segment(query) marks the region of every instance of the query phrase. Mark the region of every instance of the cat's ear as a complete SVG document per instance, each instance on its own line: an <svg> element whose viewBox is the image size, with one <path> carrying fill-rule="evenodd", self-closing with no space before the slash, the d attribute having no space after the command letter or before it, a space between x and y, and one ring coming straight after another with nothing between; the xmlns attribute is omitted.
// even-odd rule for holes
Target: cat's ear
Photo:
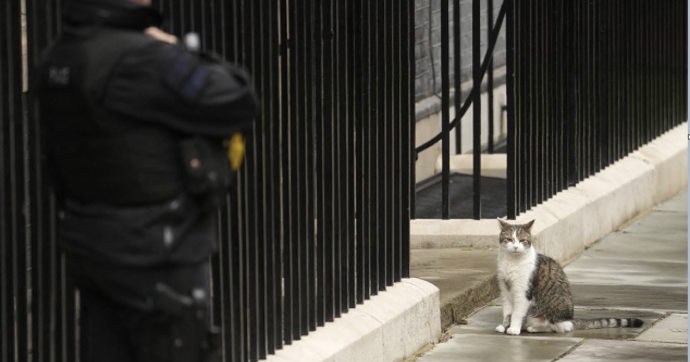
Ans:
<svg viewBox="0 0 690 362"><path fill-rule="evenodd" d="M513 226L505 221L504 221L499 218L497 218L498 221L502 230L507 230L511 228Z"/></svg>
<svg viewBox="0 0 690 362"><path fill-rule="evenodd" d="M536 220L532 220L522 225L521 228L529 232L531 232L531 229L535 221Z"/></svg>

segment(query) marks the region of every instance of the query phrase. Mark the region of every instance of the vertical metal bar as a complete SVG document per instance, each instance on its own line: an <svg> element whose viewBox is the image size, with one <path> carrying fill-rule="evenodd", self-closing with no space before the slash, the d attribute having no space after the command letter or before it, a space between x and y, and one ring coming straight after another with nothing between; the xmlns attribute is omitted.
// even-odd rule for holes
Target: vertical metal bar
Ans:
<svg viewBox="0 0 690 362"><path fill-rule="evenodd" d="M356 304L362 304L367 295L365 282L367 275L365 264L367 257L366 251L368 250L367 239L365 235L365 222L366 203L365 194L367 190L365 185L366 165L363 148L364 130L367 109L365 105L369 96L365 76L365 39L364 16L366 0L357 0L354 6L353 19L354 45L351 51L354 55L353 62L355 71L353 75L355 80L354 91L355 108L354 113L355 120L354 124L355 130L354 156L356 177L350 181L355 184L356 190L353 196L356 204L355 230L356 238L356 281Z"/></svg>
<svg viewBox="0 0 690 362"><path fill-rule="evenodd" d="M530 186L529 179L530 171L528 139L529 135L528 123L529 121L529 98L530 84L529 57L529 41L524 40L515 43L516 53L516 72L518 72L516 77L518 88L516 91L516 135L518 142L516 146L517 157L516 160L516 177L518 196L518 213L528 210L528 198ZM514 39L530 39L529 28L529 20L528 1L520 1L516 0L516 10L514 18L517 25L516 29L517 35Z"/></svg>
<svg viewBox="0 0 690 362"><path fill-rule="evenodd" d="M414 50L414 21L413 17L415 2L411 1L401 7L401 19L400 28L402 36L400 47L401 71L401 95L402 99L401 108L401 139L400 150L402 159L401 192L402 227L401 232L401 278L409 278L410 274L409 260L410 256L410 220L414 214L411 211L411 200L414 196L411 190L414 184L414 164L413 159L414 153L413 126L415 122L413 109L414 105Z"/></svg>
<svg viewBox="0 0 690 362"><path fill-rule="evenodd" d="M531 86L530 54L531 52L530 43L527 39L531 39L529 1L520 1L520 6L515 18L519 25L519 35L515 39L525 39L517 42L516 48L520 48L518 52L519 70L518 83L520 88L517 96L519 100L517 106L520 110L517 120L519 143L517 144L518 150L518 163L519 201L520 199L518 212L524 212L530 209L529 198L531 184L530 180L531 172L530 152L531 148L527 145L531 145L530 138L531 100L530 94Z"/></svg>
<svg viewBox="0 0 690 362"><path fill-rule="evenodd" d="M658 47L659 43L657 37L659 21L655 21L659 18L659 6L655 6L650 9L651 10L647 17L655 20L649 22L650 26L648 34L649 39L650 59L650 80L651 84L650 93L650 110L652 122L652 131L650 135L650 141L654 139L660 132L660 119L658 109L658 98L660 91L658 83L659 77L658 73L659 71L657 62L659 51Z"/></svg>
<svg viewBox="0 0 690 362"><path fill-rule="evenodd" d="M252 359L266 359L266 312L267 308L266 299L266 262L265 257L267 252L265 219L263 214L265 178L262 167L262 161L264 142L264 121L268 113L264 108L270 102L263 102L262 117L254 123L252 135L248 143L246 170L248 191L247 195L248 223L248 247L250 251L250 261L253 275L249 275L251 283L256 283L252 288L250 303L255 302L252 339L255 350L252 354ZM259 10L260 3L255 0L247 4L247 19L251 19L248 23L249 33L249 42L247 51L250 55L248 61L253 74L254 85L261 98L267 100L264 94L264 82L266 75L263 71L262 57L266 54L261 47L265 41L262 32L265 28L262 23L263 17Z"/></svg>
<svg viewBox="0 0 690 362"><path fill-rule="evenodd" d="M670 107L668 102L671 97L669 90L669 82L668 75L670 54L667 50L667 45L669 41L669 36L667 32L668 25L670 21L670 15L668 10L669 6L672 2L667 2L662 4L661 8L663 21L659 25L660 28L658 37L659 41L660 53L658 57L661 70L661 79L660 81L662 89L659 105L662 123L662 127L661 134L665 133L669 128L669 113Z"/></svg>
<svg viewBox="0 0 690 362"><path fill-rule="evenodd" d="M441 72L442 94L441 104L442 144L442 219L446 220L450 219L450 197L449 193L450 177L450 145L449 108L449 19L449 5L447 0L441 0Z"/></svg>
<svg viewBox="0 0 690 362"><path fill-rule="evenodd" d="M576 94L578 116L576 125L578 132L576 136L575 146L577 157L577 171L575 181L576 184L582 180L585 172L585 163L586 159L584 155L584 145L586 140L585 127L587 120L587 103L585 100L587 96L587 80L586 82L587 72L586 66L587 58L587 43L585 23L586 19L585 15L585 11L587 4L586 0L577 4L577 26L578 48L577 58L578 76L578 91Z"/></svg>
<svg viewBox="0 0 690 362"><path fill-rule="evenodd" d="M414 29L415 23L414 18L415 2L409 1L406 10L405 16L406 42L403 53L407 56L407 60L405 68L408 75L405 79L405 94L407 101L404 120L406 124L404 140L409 140L409 143L404 146L408 153L404 162L406 172L410 175L403 180L407 209L406 207L408 217L404 224L403 237L403 278L410 278L410 219L414 218L415 212L415 160L416 154L414 149L416 144L415 127L416 123L415 108L415 90L414 83L416 78L415 69L415 52L413 51L415 42Z"/></svg>
<svg viewBox="0 0 690 362"><path fill-rule="evenodd" d="M674 116L677 126L688 119L687 109L688 99L687 95L688 91L688 85L686 84L687 74L688 49L687 45L688 39L688 26L687 22L688 14L688 9L687 2L679 0L676 2L675 19L673 33L678 34L672 48L674 50L673 75L675 82L676 92L674 112Z"/></svg>
<svg viewBox="0 0 690 362"><path fill-rule="evenodd" d="M548 173L547 180L547 190L546 195L547 199L556 194L557 177L557 171L560 166L556 161L556 157L558 146L558 133L556 129L557 122L558 100L557 94L559 89L556 85L556 79L554 72L557 61L556 57L558 44L554 41L555 37L558 12L557 7L558 2L547 1L546 18L547 16L547 32L545 35L546 57L545 61L546 67L546 79L548 90L546 96L546 106L545 121L549 131L547 147L547 158L546 169Z"/></svg>
<svg viewBox="0 0 690 362"><path fill-rule="evenodd" d="M542 61L542 73L544 92L542 98L543 104L542 123L544 126L544 131L543 135L545 152L543 165L544 169L544 175L542 197L542 202L548 200L555 193L553 190L555 169L559 166L554 165L553 161L556 141L552 117L555 106L554 96L555 90L553 86L553 79L551 75L553 49L551 42L551 36L554 30L552 25L555 15L553 7L554 3L550 1L545 1L543 5L543 26L542 43L544 50Z"/></svg>
<svg viewBox="0 0 690 362"><path fill-rule="evenodd" d="M460 112L462 105L462 49L461 4L461 0L453 0L453 43L454 52L453 56L454 64L454 88L455 92L454 97L454 101L455 119L462 119ZM459 120L455 128L456 144L456 154L462 154L462 122Z"/></svg>
<svg viewBox="0 0 690 362"><path fill-rule="evenodd" d="M3 362L15 360L15 346L14 297L15 293L14 288L15 281L12 269L12 254L11 231L12 227L10 202L7 188L10 184L9 159L10 126L13 122L0 122L0 149L4 150L0 158L0 239L4 241L0 243L0 271L2 275L2 283L0 283L0 345L0 360ZM0 27L0 46L3 50L0 54L0 118L10 120L9 116L12 92L10 88L10 71L12 66L10 46L11 36L16 30L11 28L11 22L6 19ZM5 19L14 15L11 9L12 2L4 2L2 8L2 14Z"/></svg>
<svg viewBox="0 0 690 362"><path fill-rule="evenodd" d="M538 37L538 32L537 27L539 23L537 16L537 5L534 1L530 1L528 6L529 20L529 50L527 54L529 71L527 75L529 82L527 117L525 120L528 125L527 144L531 146L535 146L540 143L537 137L539 133L537 127L538 105L537 100L539 95L538 86L538 71L537 73L538 47L537 43ZM539 167L538 162L539 147L529 147L529 153L526 164L527 164L527 207L531 208L537 204L538 172Z"/></svg>
<svg viewBox="0 0 690 362"><path fill-rule="evenodd" d="M280 83L280 62L279 58L280 52L279 48L280 44L278 24L279 7L270 5L270 0L264 0L263 6L264 11L268 11L267 21L268 37L266 44L268 75L266 84L270 100L268 108L269 113L265 123L268 128L267 133L269 137L267 143L269 156L267 177L269 192L266 204L268 208L266 217L269 221L269 230L267 234L270 250L267 262L271 265L268 271L269 275L267 283L269 288L268 299L269 316L268 323L268 352L272 354L282 347L282 283L281 270L282 264L280 222L280 153L280 129L281 111L279 87Z"/></svg>
<svg viewBox="0 0 690 362"><path fill-rule="evenodd" d="M364 212L363 217L365 225L365 235L367 247L364 249L368 254L365 260L365 299L369 299L371 295L376 295L378 291L377 237L376 230L378 222L375 210L377 200L376 187L375 137L376 117L376 104L374 100L376 96L375 50L377 44L375 36L369 36L364 50L365 56L364 63L370 65L365 67L364 78L367 96L364 101L364 128L361 136L366 137L363 152L366 158L363 165L365 197L363 201ZM375 33L375 1L366 1L366 9L363 21L367 34Z"/></svg>
<svg viewBox="0 0 690 362"><path fill-rule="evenodd" d="M326 281L325 274L326 262L325 246L326 242L324 229L326 217L324 181L325 176L324 159L324 128L323 124L326 120L326 110L324 106L324 100L326 93L324 88L325 78L323 63L324 53L328 51L328 38L324 10L325 4L317 1L315 23L317 28L312 37L314 48L314 55L312 59L314 69L315 93L315 111L313 125L313 136L315 143L315 177L316 181L315 190L316 209L315 216L316 223L315 227L316 271L316 289L315 302L316 326L325 326L325 299Z"/></svg>
<svg viewBox="0 0 690 362"><path fill-rule="evenodd" d="M549 19L549 34L547 34L547 44L549 57L547 59L547 74L550 90L547 100L548 104L547 120L551 131L550 139L551 139L549 150L550 154L548 167L550 171L549 182L549 198L558 193L559 174L559 170L563 165L559 163L558 154L561 146L560 139L560 133L558 127L560 114L560 93L561 89L558 85L558 64L559 58L558 27L560 12L560 1L549 2L549 11L547 12Z"/></svg>
<svg viewBox="0 0 690 362"><path fill-rule="evenodd" d="M481 56L480 51L481 43L480 39L481 33L481 5L480 0L473 0L472 5L472 26L473 30L472 34L473 42L472 48L473 64L473 87L474 91L473 96L473 161L473 216L475 220L481 219L481 122L481 83L482 79L481 66Z"/></svg>
<svg viewBox="0 0 690 362"><path fill-rule="evenodd" d="M345 245L343 257L346 261L346 289L343 300L344 309L355 308L355 268L356 264L355 255L355 215L356 207L354 186L356 181L355 174L355 127L357 115L355 107L357 103L355 90L355 58L356 54L354 49L355 39L355 2L349 0L346 7L346 27L347 31L346 46L346 57L347 61L346 70L346 100L347 110L344 127L345 165L345 177L346 209L343 216L345 220Z"/></svg>
<svg viewBox="0 0 690 362"><path fill-rule="evenodd" d="M394 152L395 146L394 138L397 118L396 106L398 106L394 93L396 88L393 82L398 77L394 54L394 40L396 32L393 11L393 0L383 0L384 8L383 17L385 21L385 69L385 123L387 129L385 133L385 148L386 194L386 205L389 205L385 209L387 222L385 243L386 247L385 255L386 263L386 271L385 286L392 286L394 282L394 270L395 266L394 259L395 249L394 244L398 241L395 230L396 222L396 212L399 207L395 193L397 188L396 184L399 180L395 178L395 156Z"/></svg>
<svg viewBox="0 0 690 362"><path fill-rule="evenodd" d="M641 103L639 103L641 74L633 75L637 70L639 66L639 57L637 52L640 41L638 31L638 27L634 25L639 19L639 1L632 1L629 10L625 12L625 19L626 24L625 28L628 34L628 38L625 56L627 61L626 64L626 72L623 74L630 85L630 89L627 100L629 116L632 121L632 127L633 147L636 148L641 145ZM612 161L617 159L616 151L614 148L611 153ZM613 137L614 131L611 131Z"/></svg>
<svg viewBox="0 0 690 362"><path fill-rule="evenodd" d="M281 91L282 99L281 103L282 111L281 134L282 172L283 186L282 195L283 203L282 222L283 236L283 311L284 315L283 328L283 338L286 345L291 345L294 339L295 314L294 310L295 300L295 276L293 272L293 266L296 262L293 257L293 251L295 238L294 231L296 220L293 208L295 203L292 183L296 182L292 177L291 136L291 124L295 120L294 109L295 98L294 77L296 64L294 59L295 23L292 13L292 9L295 5L294 1L281 0L281 75Z"/></svg>
<svg viewBox="0 0 690 362"><path fill-rule="evenodd" d="M579 70L578 75L578 85L577 102L578 111L577 126L578 132L575 145L577 156L577 167L576 183L582 180L586 171L586 166L585 145L587 140L586 127L588 120L587 108L588 104L586 100L588 96L587 81L587 44L586 12L587 2L583 1L578 4L578 15L577 22L578 30L577 35L579 39L578 66Z"/></svg>
<svg viewBox="0 0 690 362"><path fill-rule="evenodd" d="M50 264L48 259L49 253L50 224L52 216L50 212L50 192L44 181L43 169L41 161L41 145L42 141L38 107L33 90L30 86L26 102L29 130L29 149L31 168L28 179L32 181L32 191L30 207L30 214L33 218L31 232L30 268L32 285L31 308L31 333L29 337L34 360L41 362L47 360L50 356L49 351L50 341L53 335L48 327L49 314L50 292L48 281L50 272L47 268ZM33 80L35 67L38 63L40 52L45 48L49 39L56 35L49 25L55 22L51 10L54 4L47 2L38 7L35 0L25 1L27 46L27 77ZM0 288L0 299L6 298L6 294ZM0 350L6 349L0 337ZM0 184L4 180L0 171ZM0 86L0 95L5 93ZM2 223L2 216L0 216L0 228ZM5 326L0 324L0 328L4 330ZM0 58L0 70L3 62ZM4 360L1 351L0 360ZM0 283L8 284L3 279ZM0 235L1 240L7 240ZM0 102L5 103L1 97ZM5 255L3 250L0 254Z"/></svg>
<svg viewBox="0 0 690 362"><path fill-rule="evenodd" d="M347 210L346 176L347 170L347 144L345 138L345 130L347 126L347 74L346 70L347 62L347 12L345 0L340 0L334 4L337 12L336 23L336 51L335 64L336 100L337 98L335 121L336 119L334 149L336 153L337 187L336 195L337 199L335 206L337 211L336 216L336 255L335 265L336 281L335 292L336 318L347 310L346 298L347 288L347 224L345 217Z"/></svg>
<svg viewBox="0 0 690 362"><path fill-rule="evenodd" d="M518 211L516 195L516 188L517 184L516 179L516 125L515 84L516 61L515 46L515 4L518 0L510 1L506 4L506 79L507 105L507 149L506 153L507 161L506 177L507 193L507 218L511 220L515 219Z"/></svg>
<svg viewBox="0 0 690 362"><path fill-rule="evenodd" d="M392 206L391 214L393 231L390 238L391 247L391 271L389 279L391 285L401 279L401 262L402 224L406 216L402 207L404 195L402 191L402 179L406 176L401 167L404 153L401 147L401 141L402 129L405 123L402 117L404 104L403 96L401 92L403 76L402 64L406 58L400 52L404 34L404 30L401 26L401 11L403 7L399 1L391 1L392 9L390 13L392 18L390 30L392 48L389 59L393 64L390 80L392 84L391 87L392 105L391 124L393 128L391 149L392 157L392 175L390 179L393 184L392 193Z"/></svg>
<svg viewBox="0 0 690 362"><path fill-rule="evenodd" d="M245 250L243 243L241 226L240 197L241 180L238 176L238 184L227 196L227 214L224 218L227 225L227 243L228 283L228 310L224 318L225 321L229 321L229 326L225 327L229 339L225 349L226 357L229 356L232 361L246 361L248 356L247 345L247 322L245 306L246 298L245 261L243 257ZM226 59L237 62L240 57L237 42L237 34L242 33L238 30L240 25L238 20L241 16L238 2L230 4L223 3L221 11L224 15L221 23L223 27L221 52ZM169 20L174 21L172 15ZM173 7L168 5L168 9Z"/></svg>
<svg viewBox="0 0 690 362"><path fill-rule="evenodd" d="M410 164L409 168L410 172L409 195L409 212L410 218L415 218L415 207L416 201L415 192L416 168L415 170L416 153L415 149L416 141L415 91L414 82L416 78L415 69L415 54L414 50L415 38L415 19L414 15L416 2L408 1L408 11L406 16L408 33L408 47L406 53L408 57L410 73L409 82L408 86L410 87L408 93L410 98L408 106L409 112L408 137L410 144L409 148L410 152L409 159ZM408 264L407 271L409 274L409 253L405 253L405 257ZM404 246L409 249L409 242ZM405 236L409 238L409 232Z"/></svg>
<svg viewBox="0 0 690 362"><path fill-rule="evenodd" d="M566 93L565 97L566 103L566 117L564 117L566 142L566 159L567 171L566 175L567 183L567 187L573 186L577 181L577 150L576 146L577 132L577 90L577 78L579 75L576 56L579 45L576 26L577 14L579 13L578 8L574 2L566 2L568 11L565 12L574 16L565 16L566 32L565 30L566 44L566 58L564 75L566 78Z"/></svg>
<svg viewBox="0 0 690 362"><path fill-rule="evenodd" d="M494 68L493 63L493 54L489 59L487 71L487 78L488 116L488 143L487 150L489 154L493 154L494 150L494 83L493 72ZM493 0L487 0L487 49L492 49L491 40L491 35L494 23L493 20L494 15L493 6Z"/></svg>
<svg viewBox="0 0 690 362"><path fill-rule="evenodd" d="M294 246L293 250L295 263L293 269L296 286L296 303L293 307L295 315L293 330L293 338L299 339L308 332L306 324L306 270L307 266L306 253L306 196L303 179L304 171L304 164L303 145L305 141L303 137L303 130L306 117L305 99L306 94L305 73L302 67L303 63L309 60L305 58L305 9L307 0L298 0L293 8L294 32L294 55L291 60L296 62L293 74L295 97L291 104L295 109L293 113L294 117L291 122L291 138L293 177L294 182L293 187L296 218Z"/></svg>
<svg viewBox="0 0 690 362"><path fill-rule="evenodd" d="M651 112L651 99L652 95L651 84L651 45L649 33L650 21L649 19L651 10L644 1L642 5L644 13L643 19L643 24L645 31L643 35L642 47L645 52L641 54L642 58L642 67L644 86L643 112L645 115L644 122L645 120L644 143L650 142L652 138L653 120Z"/></svg>
<svg viewBox="0 0 690 362"><path fill-rule="evenodd" d="M629 35L627 44L626 53L627 64L625 78L629 80L631 87L630 95L627 101L628 107L630 114L630 118L633 122L632 127L633 133L634 147L638 148L641 143L640 132L640 124L638 94L638 88L640 76L634 77L631 76L635 70L637 65L637 57L633 55L639 43L636 39L637 31L637 27L632 25L639 10L638 1L632 1L630 10L626 12L626 31ZM616 159L614 154L612 154L612 160Z"/></svg>
<svg viewBox="0 0 690 362"><path fill-rule="evenodd" d="M302 334L304 335L316 329L315 308L315 292L316 278L314 266L315 262L314 233L315 227L314 214L314 140L311 136L313 124L316 120L314 113L314 102L315 95L313 63L313 44L311 40L315 32L314 10L315 6L314 0L309 0L304 10L305 22L305 32L302 38L305 45L303 66L305 75L304 85L305 89L305 115L303 119L301 132L304 140L302 144L303 150L301 173L305 211L304 248L303 252L304 260L303 276L305 280L303 295L303 309Z"/></svg>
<svg viewBox="0 0 690 362"><path fill-rule="evenodd" d="M27 274L26 252L29 240L25 230L30 221L30 216L24 212L30 201L26 199L27 187L25 180L25 162L28 158L24 137L26 133L22 97L22 72L17 70L22 70L22 46L21 1L10 1L5 3L3 31L0 33L4 42L0 42L4 49L0 56L5 59L0 68L0 94L7 92L1 101L7 105L0 110L0 117L9 127L0 130L0 146L7 158L4 163L5 179L1 181L10 187L5 188L3 205L7 205L4 211L9 233L8 238L3 238L2 242L10 245L10 251L3 255L6 269L2 270L3 274L10 276L9 285L11 286L10 299L5 301L5 314L12 325L3 328L8 343L3 343L9 351L9 357L23 362L28 359L28 310L29 302L26 291L30 284Z"/></svg>
<svg viewBox="0 0 690 362"><path fill-rule="evenodd" d="M577 183L586 177L588 170L588 157L587 150L589 138L588 131L588 126L590 121L589 104L588 100L590 95L589 82L589 65L590 53L589 46L588 21L587 10L589 5L587 1L580 2L580 17L579 21L581 41L581 52L579 53L581 74L580 72L580 86L581 92L578 96L579 104L581 115L578 119L578 124L580 132L580 137L577 142L579 167L578 170L578 176Z"/></svg>
<svg viewBox="0 0 690 362"><path fill-rule="evenodd" d="M597 75L597 61L600 56L597 46L597 41L600 26L597 22L597 15L601 8L596 2L589 3L589 37L590 47L592 54L589 61L590 66L589 85L589 97L588 101L590 105L589 130L589 135L588 139L589 145L589 169L586 177L592 176L596 172L597 156L599 149L597 141L599 134L597 125L601 118L597 112L597 106L601 97L605 96L601 89L596 87Z"/></svg>
<svg viewBox="0 0 690 362"><path fill-rule="evenodd" d="M271 188L273 181L270 177L271 169L271 133L274 108L272 108L273 90L270 65L272 24L267 24L271 16L267 13L271 7L255 1L254 6L254 26L255 35L259 38L254 47L255 56L257 63L256 69L260 76L255 76L255 81L262 101L262 115L259 123L260 134L256 135L257 141L255 158L257 162L256 169L256 179L254 184L257 188L257 210L256 214L258 256L259 262L257 266L257 270L259 277L259 358L264 360L269 352L273 350L274 341L273 326L275 319L273 305L275 279L273 279L275 265L272 257L273 249L273 229L270 202L272 202Z"/></svg>
<svg viewBox="0 0 690 362"><path fill-rule="evenodd" d="M330 36L326 37L323 68L324 72L324 95L323 99L324 105L324 146L323 150L324 154L324 204L325 209L324 230L325 243L324 248L326 266L324 270L325 276L325 318L327 322L333 321L336 314L335 301L335 274L333 261L335 257L335 237L333 220L335 216L334 203L336 194L334 188L336 175L334 166L333 137L333 126L335 122L335 108L337 104L332 103L335 96L333 82L335 77L333 56L334 50L333 36L336 24L334 23L335 13L331 2L324 2L324 16L325 22L324 27Z"/></svg>
<svg viewBox="0 0 690 362"><path fill-rule="evenodd" d="M246 262L245 266L247 298L247 335L248 357L250 361L255 362L259 360L260 340L260 317L259 294L258 257L259 253L256 241L257 233L256 216L257 194L255 185L256 179L255 158L258 127L254 124L247 140L247 149L245 167L238 173L244 182L241 198L242 210L245 216L243 220L245 249L244 255ZM242 19L247 20L242 22L243 35L247 40L242 48L243 58L243 63L252 73L256 71L254 48L256 42L254 29L253 8L252 3L247 2L242 5L241 10ZM182 16L185 22L185 29L189 29L188 20L183 12ZM260 74L254 74L255 80Z"/></svg>
<svg viewBox="0 0 690 362"><path fill-rule="evenodd" d="M535 174L536 178L534 183L535 187L534 201L533 205L541 204L544 200L544 196L546 176L545 167L546 145L547 147L545 120L544 114L545 108L544 96L546 95L547 91L545 84L544 64L545 48L543 41L543 37L546 32L544 28L545 22L544 8L545 8L544 0L534 0L534 14L536 18L534 43L535 45L535 78L536 92L534 102L535 106L534 119L534 135L536 142L535 162L536 170Z"/></svg>
<svg viewBox="0 0 690 362"><path fill-rule="evenodd" d="M615 52L618 45L616 42L608 42L605 40L616 39L610 36L617 27L615 23L615 13L611 9L611 4L603 4L599 11L595 12L595 16L600 18L594 22L601 28L596 37L597 43L597 72L603 74L609 74L611 78L611 87L607 82L603 82L603 76L600 75L594 79L599 83L594 87L600 92L601 96L597 97L597 123L598 127L597 134L597 143L598 149L596 153L594 172L598 172L604 167L608 165L608 144L607 140L608 136L607 128L610 121L617 120L618 115L615 108L615 99L613 107L610 103L614 95L620 93L616 90L618 79L617 74L619 70L614 67L609 67L610 61L610 53ZM609 29L609 21L611 26Z"/></svg>
<svg viewBox="0 0 690 362"><path fill-rule="evenodd" d="M386 281L386 275L388 268L386 256L387 254L387 245L388 231L386 227L389 221L387 217L387 192L388 186L387 182L386 165L387 161L386 156L387 120L388 114L387 110L386 97L387 85L385 81L387 68L386 57L386 19L385 15L386 8L384 0L380 0L376 2L377 6L376 12L377 26L376 30L378 42L377 51L377 159L378 206L377 209L379 226L377 224L378 238L378 291L385 291Z"/></svg>
<svg viewBox="0 0 690 362"><path fill-rule="evenodd" d="M342 13L342 0L333 1L333 10L334 54L333 62L334 66L333 83L334 86L333 91L334 108L333 121L333 136L331 144L333 148L333 195L334 199L333 222L333 242L334 258L332 262L334 277L334 294L333 298L334 306L334 316L338 319L341 315L341 299L342 285L341 234L341 210L343 203L342 197L340 192L342 180L340 176L340 162L341 162L339 145L340 137L340 128L342 105L342 98L341 93L342 89L341 62L341 48L343 43L341 39L343 31L341 28L344 15Z"/></svg>

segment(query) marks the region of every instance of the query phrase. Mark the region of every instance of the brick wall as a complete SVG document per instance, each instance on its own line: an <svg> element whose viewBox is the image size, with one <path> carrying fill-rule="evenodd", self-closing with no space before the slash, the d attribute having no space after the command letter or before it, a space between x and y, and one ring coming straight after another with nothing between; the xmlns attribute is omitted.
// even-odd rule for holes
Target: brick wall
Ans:
<svg viewBox="0 0 690 362"><path fill-rule="evenodd" d="M441 89L441 0L415 0L415 46L416 68L415 92L416 102L431 96L435 93L440 95ZM460 0L461 12L461 60L462 64L461 71L463 82L471 80L472 72L472 0ZM481 58L483 59L488 42L487 27L487 1L493 1L494 21L504 0L476 0L481 2ZM505 20L494 51L494 68L505 66ZM453 61L453 8L454 0L444 0L450 2L449 6L450 52L450 66L451 80L454 76Z"/></svg>

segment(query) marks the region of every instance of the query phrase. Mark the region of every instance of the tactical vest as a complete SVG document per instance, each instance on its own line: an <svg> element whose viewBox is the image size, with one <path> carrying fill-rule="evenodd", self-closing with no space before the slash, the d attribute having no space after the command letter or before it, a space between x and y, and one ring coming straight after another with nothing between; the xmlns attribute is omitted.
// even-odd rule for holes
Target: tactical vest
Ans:
<svg viewBox="0 0 690 362"><path fill-rule="evenodd" d="M52 167L52 175L55 185L65 197L88 203L105 203L115 205L131 205L151 203L171 199L183 191L182 171L178 143L181 137L170 129L120 115L115 112L106 112L100 105L105 95L105 86L113 73L116 62L132 47L139 47L148 40L139 33L104 28L72 29L67 28L61 40L50 49L39 69L40 83L41 119L46 129L46 154ZM98 37L90 37L83 33L90 31L105 32Z"/></svg>

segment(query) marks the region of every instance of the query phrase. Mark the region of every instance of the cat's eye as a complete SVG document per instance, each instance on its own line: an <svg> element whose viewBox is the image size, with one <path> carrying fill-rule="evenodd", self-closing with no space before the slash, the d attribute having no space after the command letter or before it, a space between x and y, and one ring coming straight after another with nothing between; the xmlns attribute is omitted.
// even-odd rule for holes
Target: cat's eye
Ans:
<svg viewBox="0 0 690 362"><path fill-rule="evenodd" d="M528 241L526 240L520 240L520 243L525 243Z"/></svg>

